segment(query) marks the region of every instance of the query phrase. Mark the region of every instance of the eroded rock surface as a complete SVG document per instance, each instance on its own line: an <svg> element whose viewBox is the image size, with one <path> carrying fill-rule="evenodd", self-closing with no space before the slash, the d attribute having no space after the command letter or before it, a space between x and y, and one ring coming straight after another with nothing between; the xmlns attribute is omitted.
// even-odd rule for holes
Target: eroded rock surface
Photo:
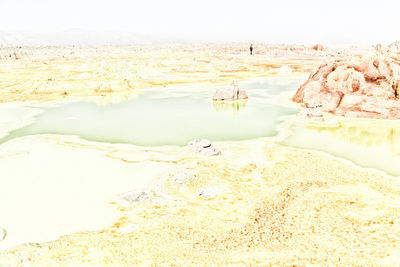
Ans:
<svg viewBox="0 0 400 267"><path fill-rule="evenodd" d="M292 99L296 102L302 103L306 106L321 104L323 111L329 112L338 115L353 117L375 118L396 119L400 119L400 101L399 97L400 91L399 85L400 81L400 60L393 57L376 56L365 58L357 58L353 60L338 60L321 65L298 90Z"/></svg>

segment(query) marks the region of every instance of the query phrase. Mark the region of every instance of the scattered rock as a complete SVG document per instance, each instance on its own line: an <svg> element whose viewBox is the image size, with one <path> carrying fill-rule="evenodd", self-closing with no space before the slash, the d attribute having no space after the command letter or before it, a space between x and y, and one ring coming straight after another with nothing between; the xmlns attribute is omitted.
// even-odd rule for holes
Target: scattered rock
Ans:
<svg viewBox="0 0 400 267"><path fill-rule="evenodd" d="M200 140L196 139L193 141L189 142L188 147L194 152L199 153L206 156L211 156L220 155L221 153L222 152L209 141L205 139Z"/></svg>
<svg viewBox="0 0 400 267"><path fill-rule="evenodd" d="M156 183L151 189L147 190L141 190L131 191L121 194L116 198L114 202L119 205L124 206L131 206L136 204L149 203L162 205L166 204L171 200L171 196L170 196L163 191L163 186L162 181L158 181L162 183L158 184Z"/></svg>
<svg viewBox="0 0 400 267"><path fill-rule="evenodd" d="M6 230L2 228L0 228L0 241L4 240L6 238L7 234Z"/></svg>
<svg viewBox="0 0 400 267"><path fill-rule="evenodd" d="M322 111L330 112L334 114L352 117L400 119L400 61L391 57L385 57L375 56L366 58L358 58L354 60L338 60L321 65L298 90L292 99L296 102L302 103L306 106L322 104Z"/></svg>
<svg viewBox="0 0 400 267"><path fill-rule="evenodd" d="M117 202L120 202L131 205L137 203L141 203L149 201L153 196L154 198L154 193L150 191L131 191L120 195L118 200L120 200Z"/></svg>
<svg viewBox="0 0 400 267"><path fill-rule="evenodd" d="M221 193L221 190L217 187L205 187L198 190L198 195L203 198L206 199L211 199L215 197Z"/></svg>
<svg viewBox="0 0 400 267"><path fill-rule="evenodd" d="M213 100L215 101L234 100L244 99L248 99L247 93L243 90L239 89L236 81L233 81L230 87L228 88L220 89L216 90L215 95L214 93Z"/></svg>
<svg viewBox="0 0 400 267"><path fill-rule="evenodd" d="M174 173L172 177L172 181L177 184L184 184L191 180L195 179L196 177L197 176L193 174L183 170L178 170Z"/></svg>

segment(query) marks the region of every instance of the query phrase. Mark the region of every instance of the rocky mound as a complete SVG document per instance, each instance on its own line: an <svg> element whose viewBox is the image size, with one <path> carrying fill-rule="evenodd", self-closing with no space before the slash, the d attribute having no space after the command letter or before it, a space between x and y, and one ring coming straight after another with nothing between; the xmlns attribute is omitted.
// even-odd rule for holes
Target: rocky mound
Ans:
<svg viewBox="0 0 400 267"><path fill-rule="evenodd" d="M312 49L318 51L323 51L324 49L323 45L319 44L317 44L313 46Z"/></svg>
<svg viewBox="0 0 400 267"><path fill-rule="evenodd" d="M239 89L238 85L236 81L233 81L230 87L216 90L215 95L214 93L213 100L216 101L236 100L242 99L246 99L248 98L247 94L245 90Z"/></svg>
<svg viewBox="0 0 400 267"><path fill-rule="evenodd" d="M220 155L221 153L221 151L213 144L208 140L204 139L200 140L196 139L193 141L189 142L188 147L190 149L194 152L197 153L207 156L213 156Z"/></svg>
<svg viewBox="0 0 400 267"><path fill-rule="evenodd" d="M293 98L295 102L302 103L307 107L321 104L323 111L329 112L338 115L353 117L394 119L400 119L400 90L399 86L400 76L400 60L393 57L383 56L376 56L364 58L358 58L350 60L339 60L321 65L297 91Z"/></svg>

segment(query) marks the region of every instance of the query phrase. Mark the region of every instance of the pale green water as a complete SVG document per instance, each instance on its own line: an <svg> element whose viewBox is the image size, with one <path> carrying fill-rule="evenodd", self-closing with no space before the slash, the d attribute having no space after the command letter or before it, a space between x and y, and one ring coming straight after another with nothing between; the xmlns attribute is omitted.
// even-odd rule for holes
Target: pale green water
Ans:
<svg viewBox="0 0 400 267"><path fill-rule="evenodd" d="M232 102L216 102L210 101L215 89L193 88L161 88L144 90L138 97L122 103L101 106L88 102L69 103L46 109L36 117L32 124L13 131L3 138L0 143L19 137L37 134L52 134L75 135L88 140L113 143L127 143L148 146L171 145L185 145L190 141L197 138L204 138L214 141L243 140L261 137L269 137L278 135L277 126L289 116L297 113L297 108L288 100L302 82L302 79L267 78L263 80L241 83L240 87L246 89L249 96L248 101ZM290 127L291 133L281 144L295 147L322 151L349 160L362 167L374 168L396 176L400 176L400 122L365 120L346 120L333 128L321 123L318 127L294 124Z"/></svg>
<svg viewBox="0 0 400 267"><path fill-rule="evenodd" d="M289 105L287 100L280 105L279 94L295 91L302 81L293 79L287 80L275 78L261 80L239 84L242 88L246 89L249 96L247 101L224 103L213 103L211 99L215 89L189 88L163 88L146 90L136 98L122 103L99 106L93 103L85 102L63 104L57 107L48 108L36 118L32 124L14 131L0 141L5 142L11 139L23 136L39 134L52 134L75 135L88 140L113 143L128 143L147 146L170 145L185 145L190 141L196 138L205 138L213 141L232 140L240 140L261 137L273 136L277 134L277 125L283 120L284 116L291 115L298 111Z"/></svg>
<svg viewBox="0 0 400 267"><path fill-rule="evenodd" d="M381 170L393 176L400 176L400 122L395 121L354 120L356 121L347 121L340 123L335 127L324 127L322 123L320 127L300 125L293 125L291 128L292 134L280 143L299 148L323 151L335 156L349 160L359 166Z"/></svg>

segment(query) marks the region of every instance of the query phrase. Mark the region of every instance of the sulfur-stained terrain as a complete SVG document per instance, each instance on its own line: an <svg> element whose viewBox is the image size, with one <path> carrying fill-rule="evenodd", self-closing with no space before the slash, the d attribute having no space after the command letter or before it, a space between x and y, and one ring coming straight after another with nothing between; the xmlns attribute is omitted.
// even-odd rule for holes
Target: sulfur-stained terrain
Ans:
<svg viewBox="0 0 400 267"><path fill-rule="evenodd" d="M315 265L400 266L400 183L398 178L370 168L362 168L348 160L322 152L291 147L280 142L291 133L283 122L278 136L239 141L212 142L219 152L211 156L196 153L187 146L163 146L151 147L90 141L71 135L42 134L18 137L0 144L1 198L8 195L16 203L0 203L0 208L17 214L15 221L6 221L13 227L5 229L0 216L0 229L6 231L0 246L11 240L17 242L0 250L0 266L218 266L230 265L247 266L294 266ZM0 102L0 137L30 123L39 111L35 107L82 100L104 104L123 101L148 88L176 85L213 87L265 76L304 77L324 61L365 53L361 48L333 48L256 44L253 56L248 55L247 44L194 44L162 46L98 47L0 47ZM323 121L309 127L314 133L327 132L336 138L363 146L388 144L390 151L397 156L397 130L382 121L371 126L368 120L355 122L347 118L334 127ZM236 116L252 104L248 103L209 103L215 111L232 110ZM79 230L69 232L68 224L81 221ZM30 232L13 239L23 227ZM21 184L30 175L38 181ZM40 182L47 183L48 187L38 186ZM35 225L41 215L41 225Z"/></svg>
<svg viewBox="0 0 400 267"><path fill-rule="evenodd" d="M326 58L333 58L347 56L355 53L350 50L334 49L323 51L315 51L309 47L299 46L275 46L262 44L255 45L255 51L253 56L249 56L247 44L214 45L196 44L160 46L88 47L0 47L0 102L36 100L43 101L69 99L90 99L106 103L125 99L134 94L134 90L158 86L185 84L195 84L226 85L231 83L233 79L240 80L278 74L282 66L289 67L295 73L302 75L308 73Z"/></svg>
<svg viewBox="0 0 400 267"><path fill-rule="evenodd" d="M400 222L397 215L400 210L400 184L398 180L373 171L368 171L317 152L305 152L280 146L266 139L231 143L217 143L224 154L215 157L197 156L185 148L149 149L147 158L137 152L138 148L127 148L114 152L112 147L64 138L57 141L59 145L79 147L83 150L100 148L115 159L134 164L139 161L168 162L175 166L176 170L165 174L151 190L148 198L141 202L123 202L117 197L110 203L119 213L119 219L104 230L72 234L48 243L23 245L2 254L0 259L8 259L13 264L43 266L111 265L116 266L141 265L224 265L229 264L250 265L302 265L317 264L368 265L372 263L379 265L399 265ZM199 190L206 187L218 187L221 191L212 198L199 197ZM182 172L186 174L182 180Z"/></svg>

